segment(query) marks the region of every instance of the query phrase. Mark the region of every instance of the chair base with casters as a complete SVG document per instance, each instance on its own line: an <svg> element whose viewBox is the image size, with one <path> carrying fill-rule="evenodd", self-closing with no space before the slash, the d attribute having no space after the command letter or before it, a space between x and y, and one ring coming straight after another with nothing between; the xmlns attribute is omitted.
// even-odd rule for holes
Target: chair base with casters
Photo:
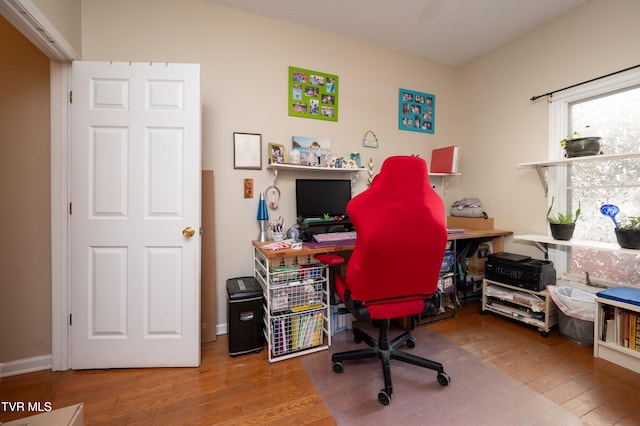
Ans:
<svg viewBox="0 0 640 426"><path fill-rule="evenodd" d="M416 340L408 330L393 339L389 338L390 319L373 319L373 324L379 328L379 335L377 340L357 327L353 328L354 341L358 343L365 342L370 347L332 354L333 371L341 374L344 370L344 361L378 358L381 362L384 380L384 388L378 392L378 401L385 406L390 403L393 392L390 365L392 359L411 364L436 371L438 384L446 387L451 381L449 374L445 372L442 364L425 358L419 357L403 351L399 349L405 345L409 348L415 348ZM331 275L335 274L333 268L345 261L340 256L329 254L316 255L317 259L331 267ZM350 308L350 312L359 320L366 320L370 319L367 311ZM344 302L349 305L350 301L347 293ZM413 318L411 324L413 329Z"/></svg>
<svg viewBox="0 0 640 426"><path fill-rule="evenodd" d="M343 361L362 359L377 358L381 360L384 379L384 388L378 392L378 401L385 406L390 403L393 391L390 367L390 360L396 360L437 371L437 380L440 385L447 386L451 381L449 374L445 372L442 364L400 350L399 348L406 344L408 348L415 348L416 342L408 330L390 341L388 333L390 324L390 319L379 320L379 338L376 340L358 328L353 329L355 343L365 342L371 347L332 354L333 372L342 373L344 369Z"/></svg>

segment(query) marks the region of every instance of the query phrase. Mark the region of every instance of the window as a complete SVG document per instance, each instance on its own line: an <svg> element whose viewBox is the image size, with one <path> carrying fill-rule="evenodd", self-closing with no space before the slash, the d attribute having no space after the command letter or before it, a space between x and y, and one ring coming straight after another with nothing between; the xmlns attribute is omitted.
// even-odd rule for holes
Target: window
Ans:
<svg viewBox="0 0 640 426"><path fill-rule="evenodd" d="M578 130L583 136L601 136L601 149L608 154L640 152L640 71L631 71L583 85L553 98L550 110L550 158L559 158L563 154L559 142L566 135ZM580 204L581 214L573 239L615 243L614 223L600 212L600 205L610 203L619 206L621 212L619 217L640 215L640 157L612 160L577 162L549 174L550 196L555 196L559 206L575 209ZM610 283L640 286L640 255L573 247L565 253L551 254L558 271L579 275L589 272L590 278Z"/></svg>

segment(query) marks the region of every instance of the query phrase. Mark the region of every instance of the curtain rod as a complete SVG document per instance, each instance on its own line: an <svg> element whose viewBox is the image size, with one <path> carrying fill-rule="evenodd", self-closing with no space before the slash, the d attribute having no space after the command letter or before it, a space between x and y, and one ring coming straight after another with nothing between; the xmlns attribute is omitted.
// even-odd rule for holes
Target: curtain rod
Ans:
<svg viewBox="0 0 640 426"><path fill-rule="evenodd" d="M615 75L621 73L640 67L640 64L621 70L617 71L598 77L579 83L575 84L559 89L540 95L531 97L529 100L534 101L542 97L551 96L555 93L562 91L582 85L588 83L595 81Z"/></svg>

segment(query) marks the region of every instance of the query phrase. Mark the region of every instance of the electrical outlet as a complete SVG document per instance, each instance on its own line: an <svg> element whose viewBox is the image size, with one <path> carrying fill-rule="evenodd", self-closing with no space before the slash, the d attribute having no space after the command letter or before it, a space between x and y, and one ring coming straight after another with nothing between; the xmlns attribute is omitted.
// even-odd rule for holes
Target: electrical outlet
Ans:
<svg viewBox="0 0 640 426"><path fill-rule="evenodd" d="M249 178L245 178L244 181L244 198L253 198L253 179Z"/></svg>

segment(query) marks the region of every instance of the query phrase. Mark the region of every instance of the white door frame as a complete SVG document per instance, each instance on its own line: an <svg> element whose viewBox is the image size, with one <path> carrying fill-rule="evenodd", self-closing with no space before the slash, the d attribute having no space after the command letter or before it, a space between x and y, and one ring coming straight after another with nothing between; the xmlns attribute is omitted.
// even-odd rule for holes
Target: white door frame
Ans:
<svg viewBox="0 0 640 426"><path fill-rule="evenodd" d="M69 369L69 311L70 307L69 288L69 249L68 210L69 201L68 180L69 173L68 166L69 152L68 143L69 137L68 124L69 106L67 101L69 92L71 61L80 60L81 56L46 17L31 0L0 0L0 14L46 55L50 60L50 156L51 172L50 176L51 192L51 280L52 312L52 348L51 358L52 370L56 371Z"/></svg>

